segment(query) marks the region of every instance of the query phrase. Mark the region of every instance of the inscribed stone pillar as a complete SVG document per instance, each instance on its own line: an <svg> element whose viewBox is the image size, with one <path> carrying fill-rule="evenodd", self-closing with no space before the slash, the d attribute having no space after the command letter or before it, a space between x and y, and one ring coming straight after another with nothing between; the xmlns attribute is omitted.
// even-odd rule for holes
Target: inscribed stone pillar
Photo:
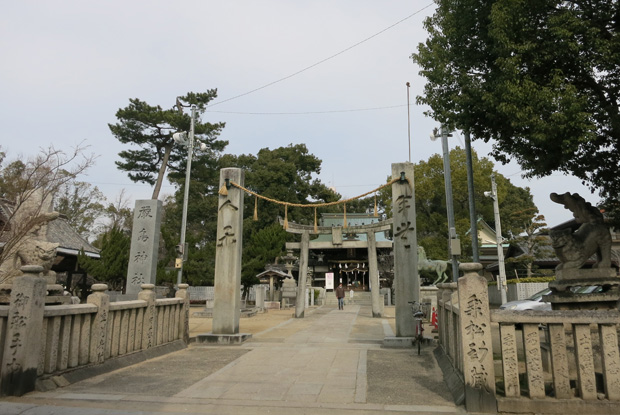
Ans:
<svg viewBox="0 0 620 415"><path fill-rule="evenodd" d="M273 302L274 300L275 302L275 295L274 276L272 275L270 275L269 280L269 301Z"/></svg>
<svg viewBox="0 0 620 415"><path fill-rule="evenodd" d="M260 285L256 285L254 286L255 292L255 307L259 309L264 309L265 305L265 294L266 289L264 286Z"/></svg>
<svg viewBox="0 0 620 415"><path fill-rule="evenodd" d="M227 195L219 195L215 270L214 301L212 334L239 335L241 270L243 221L243 205L244 191L234 186L228 186ZM226 180L244 186L244 172L238 168L225 168L220 171L220 188L226 185Z"/></svg>
<svg viewBox="0 0 620 415"><path fill-rule="evenodd" d="M127 276L126 294L137 295L141 290L141 284L156 284L156 277L159 243L161 219L162 203L160 200L136 200L135 205L133 223L132 236L130 248L130 257Z"/></svg>
<svg viewBox="0 0 620 415"><path fill-rule="evenodd" d="M464 276L458 279L459 318L461 323L460 343L462 348L463 364L463 373L465 384L465 404L468 412L497 413L497 406L495 395L495 382L489 304L488 299L488 287L486 279L478 275L483 265L476 263L462 263L459 268L464 272Z"/></svg>
<svg viewBox="0 0 620 415"><path fill-rule="evenodd" d="M377 262L376 239L374 231L367 232L368 250L369 279L371 288L372 316L378 318L383 317L384 307L384 300L381 294L380 289L378 266Z"/></svg>
<svg viewBox="0 0 620 415"><path fill-rule="evenodd" d="M6 341L2 360L0 386L2 396L21 396L26 393L34 390L37 373L38 360L43 342L41 338L46 290L46 279L35 275L43 271L41 266L25 266L20 269L27 275L13 278L7 322ZM29 273L33 270L37 273Z"/></svg>
<svg viewBox="0 0 620 415"><path fill-rule="evenodd" d="M415 301L419 303L419 279L417 267L417 252L416 219L414 189L414 174L413 163L392 163L392 178L404 177L404 180L392 184L393 206L394 263L395 315L396 337L412 337L415 333L415 323L409 302Z"/></svg>
<svg viewBox="0 0 620 415"><path fill-rule="evenodd" d="M300 248L299 271L298 275L297 298L295 312L295 318L304 318L306 301L307 297L306 292L306 282L308 265L309 247L309 232L305 230L302 234Z"/></svg>

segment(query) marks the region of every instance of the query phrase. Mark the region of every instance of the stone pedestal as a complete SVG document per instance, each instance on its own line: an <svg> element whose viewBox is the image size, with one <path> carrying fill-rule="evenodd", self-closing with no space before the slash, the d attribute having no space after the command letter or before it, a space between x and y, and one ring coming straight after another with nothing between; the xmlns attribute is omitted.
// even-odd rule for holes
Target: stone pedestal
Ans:
<svg viewBox="0 0 620 415"><path fill-rule="evenodd" d="M553 290L550 295L544 296L543 300L552 303L552 310L583 310L587 309L592 310L618 309L620 306L620 279L613 268L604 268L602 269L595 268L591 269L578 269L558 270L556 273L556 281L549 282L549 287ZM599 285L603 287L603 291L595 293L575 293L571 291L571 287L586 286L591 285Z"/></svg>
<svg viewBox="0 0 620 415"><path fill-rule="evenodd" d="M252 334L247 333L227 334L220 334L208 333L206 334L198 334L196 337L196 342L201 343L223 345L233 345L240 344L252 337Z"/></svg>
<svg viewBox="0 0 620 415"><path fill-rule="evenodd" d="M266 310L271 309L279 310L280 308L280 302L276 301L266 301L264 302L265 308Z"/></svg>
<svg viewBox="0 0 620 415"><path fill-rule="evenodd" d="M292 277L287 277L283 282L281 287L282 299L283 306L290 306L296 303L297 289L297 285L295 281Z"/></svg>
<svg viewBox="0 0 620 415"><path fill-rule="evenodd" d="M47 291L45 301L45 305L52 305L71 304L71 296L68 295L64 296L64 287L59 284L51 284L50 285L48 281L47 287Z"/></svg>
<svg viewBox="0 0 620 415"><path fill-rule="evenodd" d="M58 305L71 304L71 296L64 295L64 287L59 284L52 284L46 283L46 293L44 301L46 305ZM11 294L13 287L13 283L7 284L0 284L0 305L8 305L10 302ZM40 278L47 280L44 276Z"/></svg>
<svg viewBox="0 0 620 415"><path fill-rule="evenodd" d="M10 301L11 293L13 285L9 283L7 284L0 284L0 305L6 305L10 304Z"/></svg>

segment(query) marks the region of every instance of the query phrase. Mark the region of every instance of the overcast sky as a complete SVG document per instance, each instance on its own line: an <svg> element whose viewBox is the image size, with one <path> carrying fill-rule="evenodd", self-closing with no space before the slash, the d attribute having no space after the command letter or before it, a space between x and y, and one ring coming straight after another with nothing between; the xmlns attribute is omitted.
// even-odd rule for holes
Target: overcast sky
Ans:
<svg viewBox="0 0 620 415"><path fill-rule="evenodd" d="M423 115L425 108L415 105L415 96L420 94L425 81L409 57L426 37L422 22L436 8L431 1L314 0L310 1L259 0L92 1L23 0L4 3L0 17L0 105L1 145L11 158L30 156L53 143L56 147L71 147L83 142L98 156L97 163L83 179L98 187L112 201L124 187L132 199L149 199L153 189L149 185L132 183L114 164L124 147L111 135L107 124L116 122L115 112L128 104L129 97L171 109L177 95L216 88L219 96L202 120L227 122L221 138L230 141L226 153L255 155L259 149L305 143L311 153L323 160L320 179L346 197L360 195L384 183L391 170L391 163L408 161L407 82L411 82L411 161L416 162L441 152L441 141L431 142L428 134L439 124ZM516 164L504 166L497 164L496 169L518 186L530 186L537 205L551 227L572 217L571 212L549 200L549 192L577 192L594 204L599 200L575 179L558 175L527 182ZM473 147L480 156L487 156L491 146L474 140ZM463 146L463 136L457 132L450 142L450 147ZM162 194L171 194L175 189L167 182Z"/></svg>

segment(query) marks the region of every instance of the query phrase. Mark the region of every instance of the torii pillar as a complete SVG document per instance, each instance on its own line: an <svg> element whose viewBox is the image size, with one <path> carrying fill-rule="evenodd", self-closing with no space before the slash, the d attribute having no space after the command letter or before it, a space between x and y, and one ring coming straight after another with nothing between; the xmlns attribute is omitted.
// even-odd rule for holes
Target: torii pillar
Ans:
<svg viewBox="0 0 620 415"><path fill-rule="evenodd" d="M414 180L414 170L413 163L392 163L392 177L402 179L392 184L394 252L395 315L396 337L413 337L415 333L415 323L409 302L415 301L419 303L420 284L417 266L417 246Z"/></svg>
<svg viewBox="0 0 620 415"><path fill-rule="evenodd" d="M226 195L219 194L215 270L214 303L212 329L211 333L198 335L196 339L198 343L236 344L241 343L253 335L245 333L239 333L240 305L241 275L244 191L235 186L231 186L230 181L244 186L244 171L238 168L225 168L220 171L220 188L224 187L228 190Z"/></svg>
<svg viewBox="0 0 620 415"><path fill-rule="evenodd" d="M369 283L370 281L371 291L372 316L376 318L383 317L384 311L384 300L380 293L380 287L378 267L377 257L376 238L374 230L366 233L367 237L368 249Z"/></svg>
<svg viewBox="0 0 620 415"><path fill-rule="evenodd" d="M295 318L303 318L305 313L306 281L308 270L309 246L309 231L303 231L301 238L300 253L299 264L298 279L297 294L295 312Z"/></svg>

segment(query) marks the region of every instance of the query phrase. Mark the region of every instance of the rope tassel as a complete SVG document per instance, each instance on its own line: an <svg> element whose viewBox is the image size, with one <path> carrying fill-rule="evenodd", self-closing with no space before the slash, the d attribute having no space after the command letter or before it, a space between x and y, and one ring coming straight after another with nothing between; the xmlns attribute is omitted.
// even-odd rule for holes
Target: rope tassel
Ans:
<svg viewBox="0 0 620 415"><path fill-rule="evenodd" d="M283 224L283 228L286 229L288 229L288 216L287 218L288 210L288 206L289 205L285 204L285 216Z"/></svg>
<svg viewBox="0 0 620 415"><path fill-rule="evenodd" d="M374 217L378 217L377 201L377 197L375 193L374 200Z"/></svg>
<svg viewBox="0 0 620 415"><path fill-rule="evenodd" d="M254 221L258 221L257 205L258 201L258 197L256 196L255 195L255 199L254 214L253 219Z"/></svg>
<svg viewBox="0 0 620 415"><path fill-rule="evenodd" d="M315 206L314 211L314 233L316 233L318 232L317 221L317 210Z"/></svg>
<svg viewBox="0 0 620 415"><path fill-rule="evenodd" d="M346 203L343 204L344 208L344 212L343 227L346 228L347 228L347 224L346 209Z"/></svg>
<svg viewBox="0 0 620 415"><path fill-rule="evenodd" d="M223 185L220 189L218 193L223 196L227 196L228 195L228 191L226 185Z"/></svg>

